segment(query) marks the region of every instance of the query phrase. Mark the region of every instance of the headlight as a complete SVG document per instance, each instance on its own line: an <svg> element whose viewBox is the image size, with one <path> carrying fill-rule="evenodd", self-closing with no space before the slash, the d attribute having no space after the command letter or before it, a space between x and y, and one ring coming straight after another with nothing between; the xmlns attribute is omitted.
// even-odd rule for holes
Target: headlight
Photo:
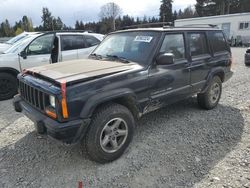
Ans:
<svg viewBox="0 0 250 188"><path fill-rule="evenodd" d="M56 105L55 98L54 96L49 96L49 102L52 107L55 108Z"/></svg>

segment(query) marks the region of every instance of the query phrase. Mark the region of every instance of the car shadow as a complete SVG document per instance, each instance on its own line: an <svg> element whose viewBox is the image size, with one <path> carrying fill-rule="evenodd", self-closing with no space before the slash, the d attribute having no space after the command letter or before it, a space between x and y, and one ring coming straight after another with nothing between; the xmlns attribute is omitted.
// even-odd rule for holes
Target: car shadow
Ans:
<svg viewBox="0 0 250 188"><path fill-rule="evenodd" d="M191 187L196 183L202 180L207 173L237 145L241 138L244 126L244 120L239 110L231 106L226 106L221 104L215 109L208 111L199 109L194 97L148 114L138 121L133 142L121 158L111 163L102 165L89 160L84 150L80 149L80 145L66 146L56 142L44 136L40 136L33 132L28 134L13 144L0 149L0 167L1 173L0 177L3 187L12 187L16 186L27 187L77 187L77 181L83 181L87 187Z"/></svg>

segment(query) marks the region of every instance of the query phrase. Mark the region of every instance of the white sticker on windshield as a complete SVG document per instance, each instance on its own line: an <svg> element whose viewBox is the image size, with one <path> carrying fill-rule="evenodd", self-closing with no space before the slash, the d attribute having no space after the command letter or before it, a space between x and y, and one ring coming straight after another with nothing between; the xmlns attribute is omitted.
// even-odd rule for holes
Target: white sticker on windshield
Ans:
<svg viewBox="0 0 250 188"><path fill-rule="evenodd" d="M134 41L141 42L145 42L150 43L153 38L154 37L148 36L136 36L134 40Z"/></svg>

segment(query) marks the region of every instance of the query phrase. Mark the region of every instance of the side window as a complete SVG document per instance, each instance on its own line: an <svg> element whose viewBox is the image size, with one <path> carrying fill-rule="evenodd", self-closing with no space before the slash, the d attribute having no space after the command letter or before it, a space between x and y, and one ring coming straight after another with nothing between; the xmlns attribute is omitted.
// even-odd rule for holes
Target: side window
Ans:
<svg viewBox="0 0 250 188"><path fill-rule="evenodd" d="M27 55L34 55L49 54L51 53L52 43L53 37L54 39L54 34L47 34L49 35L44 35L40 37L37 38L31 42L27 48Z"/></svg>
<svg viewBox="0 0 250 188"><path fill-rule="evenodd" d="M191 56L194 57L194 56L198 56L206 54L209 54L205 33L189 33L188 36L189 41L190 45Z"/></svg>
<svg viewBox="0 0 250 188"><path fill-rule="evenodd" d="M79 35L62 35L61 38L61 47L62 51L74 50L78 49L85 48L85 45L83 36Z"/></svg>
<svg viewBox="0 0 250 188"><path fill-rule="evenodd" d="M226 51L227 47L226 49L226 42L224 36L222 32L216 31L217 32L212 32L211 35L211 45L213 49L214 53L219 52Z"/></svg>
<svg viewBox="0 0 250 188"><path fill-rule="evenodd" d="M174 55L175 59L181 59L185 58L185 49L184 38L183 34L167 34L165 37L165 38L161 47L160 52L172 53Z"/></svg>
<svg viewBox="0 0 250 188"><path fill-rule="evenodd" d="M85 35L86 42L88 47L94 46L99 44L101 42L96 38L94 37L89 35Z"/></svg>

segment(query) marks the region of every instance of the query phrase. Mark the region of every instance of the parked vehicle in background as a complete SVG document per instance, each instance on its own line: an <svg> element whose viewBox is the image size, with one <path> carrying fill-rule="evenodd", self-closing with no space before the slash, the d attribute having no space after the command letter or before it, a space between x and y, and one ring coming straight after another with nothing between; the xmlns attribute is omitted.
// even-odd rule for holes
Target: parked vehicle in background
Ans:
<svg viewBox="0 0 250 188"><path fill-rule="evenodd" d="M249 47L246 51L245 56L245 65L250 65L250 49Z"/></svg>
<svg viewBox="0 0 250 188"><path fill-rule="evenodd" d="M76 59L87 58L89 55L103 39L104 35L94 33L82 32L49 32L47 33L41 33L33 35L28 36L11 47L2 54L0 54L0 100L3 100L11 98L17 93L17 82L16 78L17 74L28 68L64 61Z"/></svg>
<svg viewBox="0 0 250 188"><path fill-rule="evenodd" d="M226 81L232 76L231 67L232 61L230 48L222 31L214 28L158 28L136 29L120 31L109 34L104 40L92 53L88 59L65 62L58 64L36 67L28 70L18 76L20 89L20 93L14 97L14 106L16 111L25 113L35 123L38 133L45 134L66 143L76 143L84 138L87 152L91 159L101 163L110 162L120 157L128 146L132 139L136 119L149 112L160 108L164 106L197 94L198 104L205 109L212 109L216 107L220 99L222 91L222 83Z"/></svg>
<svg viewBox="0 0 250 188"><path fill-rule="evenodd" d="M35 35L39 33L40 32L24 32L18 35L3 43L0 43L0 54L2 53L13 45L21 40L24 40L27 36L31 35Z"/></svg>

